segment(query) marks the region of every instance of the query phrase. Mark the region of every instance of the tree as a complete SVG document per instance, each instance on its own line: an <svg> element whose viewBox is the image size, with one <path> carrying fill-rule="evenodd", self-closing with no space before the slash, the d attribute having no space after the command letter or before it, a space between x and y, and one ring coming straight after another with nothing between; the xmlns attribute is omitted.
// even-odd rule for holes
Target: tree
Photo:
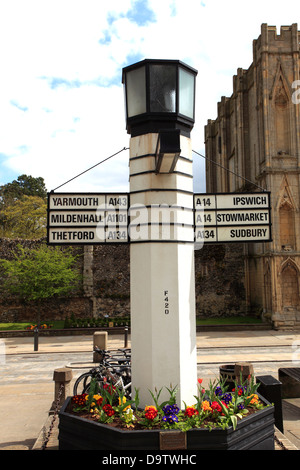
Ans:
<svg viewBox="0 0 300 470"><path fill-rule="evenodd" d="M0 265L3 271L3 281L2 283L3 291L15 295L24 302L36 301L39 305L44 301L54 297L65 296L69 294L71 290L77 287L81 276L76 264L78 256L74 254L71 248L62 251L59 247L51 247L43 244L39 247L34 249L25 248L19 244L13 254L12 260L0 259ZM40 322L40 318L38 318L38 325Z"/></svg>
<svg viewBox="0 0 300 470"><path fill-rule="evenodd" d="M8 238L38 239L46 236L47 212L47 204L45 200L36 196L30 196L24 195L21 199L17 199L10 204L4 205L4 206L1 212L0 223L0 236Z"/></svg>
<svg viewBox="0 0 300 470"><path fill-rule="evenodd" d="M18 177L17 180L14 180L10 183L0 186L0 196L2 203L7 203L7 202L22 198L25 195L30 196L34 196L46 199L47 194L47 190L45 186L44 179L41 177L37 177L37 178L23 174Z"/></svg>
<svg viewBox="0 0 300 470"><path fill-rule="evenodd" d="M29 239L40 238L46 235L47 207L46 197L47 191L42 177L37 178L23 174L11 183L0 186L0 237L13 238L25 238Z"/></svg>

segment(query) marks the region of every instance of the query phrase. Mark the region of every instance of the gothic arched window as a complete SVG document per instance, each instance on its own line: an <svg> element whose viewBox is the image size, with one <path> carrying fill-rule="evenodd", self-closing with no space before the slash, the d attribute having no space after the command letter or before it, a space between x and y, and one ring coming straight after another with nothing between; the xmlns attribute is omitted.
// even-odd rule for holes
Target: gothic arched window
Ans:
<svg viewBox="0 0 300 470"><path fill-rule="evenodd" d="M299 295L299 286L298 273L296 268L291 262L287 262L282 271L281 275L282 305L283 308L295 308L299 307L300 302Z"/></svg>
<svg viewBox="0 0 300 470"><path fill-rule="evenodd" d="M277 85L274 99L275 107L275 120L276 142L276 146L277 154L280 155L290 154L290 120L289 99L284 86L282 77Z"/></svg>
<svg viewBox="0 0 300 470"><path fill-rule="evenodd" d="M288 203L284 203L279 209L280 229L280 242L282 249L287 250L293 250L295 247L295 230L294 211L292 207Z"/></svg>

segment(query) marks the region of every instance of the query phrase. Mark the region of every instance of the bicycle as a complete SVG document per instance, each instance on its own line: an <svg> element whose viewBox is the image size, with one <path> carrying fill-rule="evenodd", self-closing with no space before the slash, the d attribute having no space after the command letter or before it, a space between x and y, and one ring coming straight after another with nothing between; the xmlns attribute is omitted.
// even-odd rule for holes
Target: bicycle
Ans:
<svg viewBox="0 0 300 470"><path fill-rule="evenodd" d="M94 351L98 353L101 357L99 365L80 375L76 380L73 389L73 395L78 395L89 392L91 381L96 379L101 388L104 384L111 383L114 387L119 388L126 397L130 399L131 393L131 354L129 349L117 349L113 355L113 351L101 350L95 346Z"/></svg>

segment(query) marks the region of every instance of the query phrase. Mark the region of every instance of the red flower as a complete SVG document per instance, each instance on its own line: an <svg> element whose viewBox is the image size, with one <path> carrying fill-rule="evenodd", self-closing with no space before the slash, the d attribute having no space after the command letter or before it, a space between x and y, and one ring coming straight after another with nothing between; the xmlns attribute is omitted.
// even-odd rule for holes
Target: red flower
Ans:
<svg viewBox="0 0 300 470"><path fill-rule="evenodd" d="M203 381L203 379L199 378L197 380L200 385Z"/></svg>
<svg viewBox="0 0 300 470"><path fill-rule="evenodd" d="M241 387L238 391L238 395L241 396L243 392L243 391ZM235 392L235 388L234 389L233 387L232 392Z"/></svg>
<svg viewBox="0 0 300 470"><path fill-rule="evenodd" d="M154 420L156 417L158 413L156 408L153 406L146 406L145 409L145 417L150 420Z"/></svg>
<svg viewBox="0 0 300 470"><path fill-rule="evenodd" d="M221 412L222 411L222 407L221 406L218 402L215 401L211 403L211 407L213 411Z"/></svg>
<svg viewBox="0 0 300 470"><path fill-rule="evenodd" d="M185 415L189 417L193 417L191 416L195 415L199 414L197 410L192 406L187 406L185 411Z"/></svg>
<svg viewBox="0 0 300 470"><path fill-rule="evenodd" d="M110 417L114 415L115 413L115 412L110 404L105 404L103 407L103 411Z"/></svg>
<svg viewBox="0 0 300 470"><path fill-rule="evenodd" d="M116 387L111 384L107 383L104 383L102 386L103 389L108 391L112 396L113 394L116 389Z"/></svg>
<svg viewBox="0 0 300 470"><path fill-rule="evenodd" d="M103 397L101 397L96 400L96 404L99 406L101 406L103 401Z"/></svg>
<svg viewBox="0 0 300 470"><path fill-rule="evenodd" d="M72 398L72 403L73 403L78 406L84 406L86 403L86 398L87 394L85 392L84 394L76 395L75 394Z"/></svg>

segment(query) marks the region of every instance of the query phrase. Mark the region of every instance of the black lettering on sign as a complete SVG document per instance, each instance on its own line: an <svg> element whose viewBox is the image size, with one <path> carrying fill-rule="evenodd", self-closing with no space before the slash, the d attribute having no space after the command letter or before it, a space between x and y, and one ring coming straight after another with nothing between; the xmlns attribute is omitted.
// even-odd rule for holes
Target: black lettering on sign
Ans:
<svg viewBox="0 0 300 470"><path fill-rule="evenodd" d="M127 206L127 198L125 197L110 197L109 200L109 206Z"/></svg>
<svg viewBox="0 0 300 470"><path fill-rule="evenodd" d="M197 234L197 239L214 239L215 237L215 231L213 230L198 230L196 236Z"/></svg>
<svg viewBox="0 0 300 470"><path fill-rule="evenodd" d="M68 206L66 207L73 206L97 206L99 205L99 201L97 197L57 197L52 199L53 201L54 206Z"/></svg>
<svg viewBox="0 0 300 470"><path fill-rule="evenodd" d="M126 240L127 238L127 234L126 230L121 231L119 230L114 230L116 231L110 230L107 233L107 240Z"/></svg>
<svg viewBox="0 0 300 470"><path fill-rule="evenodd" d="M106 218L106 222L109 223L127 223L127 214L125 213L108 213Z"/></svg>
<svg viewBox="0 0 300 470"><path fill-rule="evenodd" d="M219 223L223 223L246 222L268 222L268 212L231 212L229 213L221 213L217 214L217 222Z"/></svg>
<svg viewBox="0 0 300 470"><path fill-rule="evenodd" d="M211 199L208 197L197 197L196 200L196 206L208 207L211 206Z"/></svg>
<svg viewBox="0 0 300 470"><path fill-rule="evenodd" d="M165 290L164 293L164 312L165 314L169 314L170 313L169 308L169 297L168 290Z"/></svg>
<svg viewBox="0 0 300 470"><path fill-rule="evenodd" d="M257 229L231 229L230 234L231 238L255 238L253 239L265 238L267 235L267 229L264 229L261 228Z"/></svg>
<svg viewBox="0 0 300 470"><path fill-rule="evenodd" d="M267 205L268 201L266 196L237 196L239 197L234 197L233 200L234 205Z"/></svg>

